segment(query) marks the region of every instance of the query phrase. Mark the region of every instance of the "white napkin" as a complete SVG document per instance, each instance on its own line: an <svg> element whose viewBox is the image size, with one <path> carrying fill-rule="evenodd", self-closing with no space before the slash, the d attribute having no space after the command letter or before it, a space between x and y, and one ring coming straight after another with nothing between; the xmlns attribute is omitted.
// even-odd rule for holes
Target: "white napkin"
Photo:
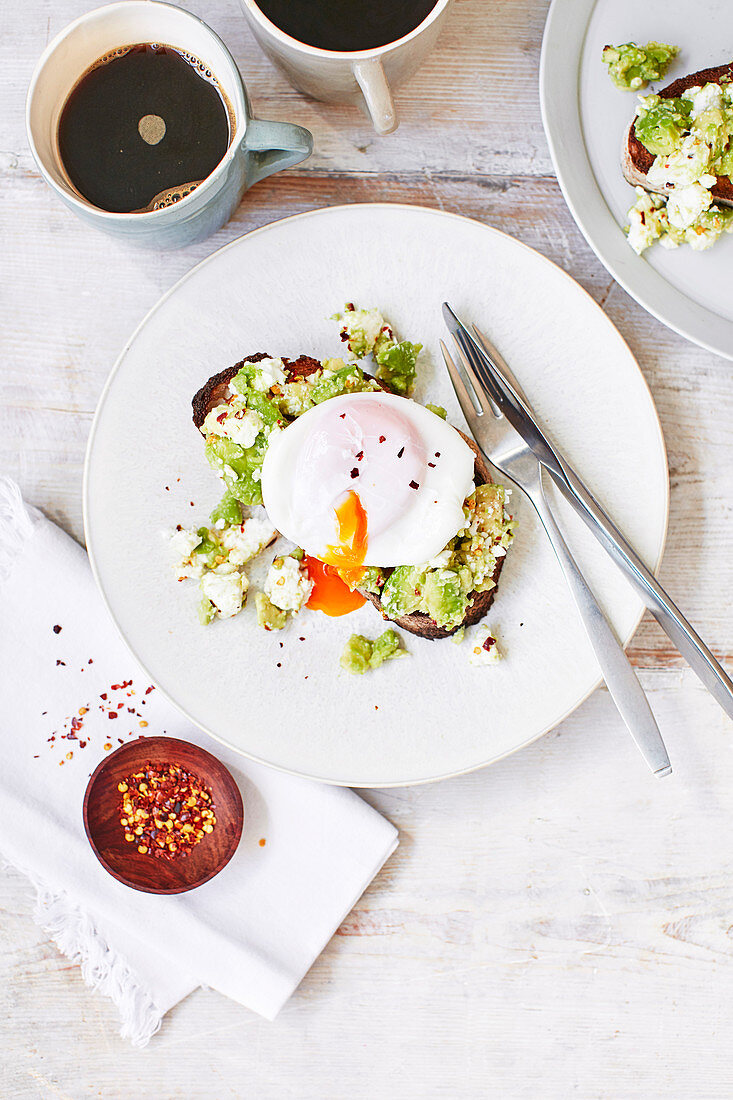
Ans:
<svg viewBox="0 0 733 1100"><path fill-rule="evenodd" d="M15 484L0 479L0 852L30 878L38 892L37 919L67 956L80 963L85 981L112 998L122 1015L122 1035L143 1046L155 1032L167 1010L199 985L208 985L272 1020L397 844L396 829L351 791L306 781L256 765L214 743L185 720L154 689L119 638L94 583L86 554L76 542L36 511L25 507ZM90 773L111 748L139 735L165 733L204 745L228 765L242 792L246 816L244 834L236 855L220 874L197 890L171 897L149 895L127 888L108 875L93 855L82 826L82 799Z"/></svg>

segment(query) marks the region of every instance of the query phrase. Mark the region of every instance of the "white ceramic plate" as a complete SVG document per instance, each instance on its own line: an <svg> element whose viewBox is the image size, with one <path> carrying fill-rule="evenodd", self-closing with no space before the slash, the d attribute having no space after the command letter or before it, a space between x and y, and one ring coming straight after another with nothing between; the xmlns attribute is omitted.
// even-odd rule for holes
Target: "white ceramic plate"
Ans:
<svg viewBox="0 0 733 1100"><path fill-rule="evenodd" d="M214 254L176 285L146 318L121 355L102 396L90 437L85 480L85 518L88 547L98 582L124 639L160 689L199 726L240 752L278 768L340 784L371 786L400 785L444 777L487 764L535 739L575 708L599 681L598 669L551 551L528 508L517 501L520 525L489 620L499 633L505 660L482 670L468 666L468 643L433 642L406 635L410 657L358 678L339 670L339 655L350 633L380 634L384 623L370 604L342 620L306 611L280 633L259 630L251 606L235 619L203 627L196 622L196 583L175 583L163 534L177 523L203 523L220 494L220 483L206 463L201 437L190 421L190 397L210 375L258 349L285 356L341 354L338 326L328 318L348 300L380 307L402 336L425 343L416 397L445 405L454 424L463 423L439 357L444 297L466 318L481 323L497 343L559 443L652 567L660 560L665 535L668 497L664 446L652 399L630 350L603 313L577 284L542 256L484 224L431 210L397 205L354 205L301 215L263 227ZM640 602L573 515L568 526L581 561L622 639L629 639L641 616Z"/></svg>
<svg viewBox="0 0 733 1100"><path fill-rule="evenodd" d="M604 45L659 40L682 47L660 87L685 74L730 61L733 56L733 8L728 0L588 0L553 0L544 34L540 72L540 94L544 126L560 186L579 228L610 273L644 308L675 331L724 357L733 358L733 296L730 292L730 276L733 265L733 235L722 237L711 250L696 254L686 245L670 252L656 245L637 257L621 232L636 194L621 173L622 138L635 112L636 94L615 89L600 58Z"/></svg>

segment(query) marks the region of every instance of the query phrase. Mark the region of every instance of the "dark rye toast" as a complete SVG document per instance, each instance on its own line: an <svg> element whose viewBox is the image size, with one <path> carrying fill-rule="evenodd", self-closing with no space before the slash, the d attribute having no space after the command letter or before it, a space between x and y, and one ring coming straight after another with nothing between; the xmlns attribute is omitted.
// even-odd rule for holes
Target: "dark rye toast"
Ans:
<svg viewBox="0 0 733 1100"><path fill-rule="evenodd" d="M469 606L462 622L456 627L448 629L439 626L426 614L417 612L389 620L411 633L429 639L447 638L461 628L476 625L489 610L497 591L498 581L505 558L499 557L492 578L495 586L488 591L471 593ZM212 376L197 392L192 399L193 423L200 430L210 410L226 399L228 385L245 363L254 363L273 357L263 352L248 356L234 365ZM301 356L295 360L282 359L288 382L307 376L321 368L321 362L307 356ZM474 481L475 485L486 484L492 481L486 461L474 441L459 430L455 428L474 453ZM362 593L387 620L379 597L371 593Z"/></svg>
<svg viewBox="0 0 733 1100"><path fill-rule="evenodd" d="M658 190L648 185L647 174L656 157L641 142L636 135L635 123L631 122L624 140L622 162L623 175L632 186L640 186L649 191ZM731 63L698 71L676 80L656 93L663 99L677 98L689 88L702 86L708 83L719 83L724 79L733 81L733 63ZM717 178L715 185L710 190L716 201L727 206L733 206L733 183L728 176ZM659 193L665 193L662 189Z"/></svg>

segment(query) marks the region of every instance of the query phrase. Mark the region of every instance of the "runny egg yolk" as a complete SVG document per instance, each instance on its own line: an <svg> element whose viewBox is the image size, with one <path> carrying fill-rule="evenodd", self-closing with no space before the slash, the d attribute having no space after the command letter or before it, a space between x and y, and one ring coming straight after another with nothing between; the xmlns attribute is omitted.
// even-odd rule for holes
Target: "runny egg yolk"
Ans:
<svg viewBox="0 0 733 1100"><path fill-rule="evenodd" d="M332 617L345 615L361 607L365 602L365 597L356 591L352 591L338 575L334 566L327 564L316 558L306 556L304 560L307 567L309 577L313 584L313 588L306 605L309 609L319 610ZM357 574L361 574L362 569L348 571L354 574L354 579L358 580Z"/></svg>
<svg viewBox="0 0 733 1100"><path fill-rule="evenodd" d="M338 528L338 544L327 546L323 561L329 564L348 569L360 568L363 564L367 549L367 516L358 494L352 490L347 493L344 500L335 509Z"/></svg>

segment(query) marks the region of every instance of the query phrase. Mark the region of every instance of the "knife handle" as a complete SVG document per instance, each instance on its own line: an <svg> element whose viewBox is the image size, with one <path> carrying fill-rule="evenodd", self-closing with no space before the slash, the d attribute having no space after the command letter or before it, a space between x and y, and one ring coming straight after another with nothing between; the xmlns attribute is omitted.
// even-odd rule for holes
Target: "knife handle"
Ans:
<svg viewBox="0 0 733 1100"><path fill-rule="evenodd" d="M554 470L548 470L556 484L610 556L625 574L640 595L647 607L701 681L729 717L733 719L733 682L702 640L669 597L653 575L598 503L575 472L564 460L560 459L565 481Z"/></svg>
<svg viewBox="0 0 733 1100"><path fill-rule="evenodd" d="M562 569L610 693L633 738L653 773L659 777L670 774L672 770L663 740L646 696L621 646L576 563L555 520L540 483L540 490L531 494L531 500L546 531Z"/></svg>

